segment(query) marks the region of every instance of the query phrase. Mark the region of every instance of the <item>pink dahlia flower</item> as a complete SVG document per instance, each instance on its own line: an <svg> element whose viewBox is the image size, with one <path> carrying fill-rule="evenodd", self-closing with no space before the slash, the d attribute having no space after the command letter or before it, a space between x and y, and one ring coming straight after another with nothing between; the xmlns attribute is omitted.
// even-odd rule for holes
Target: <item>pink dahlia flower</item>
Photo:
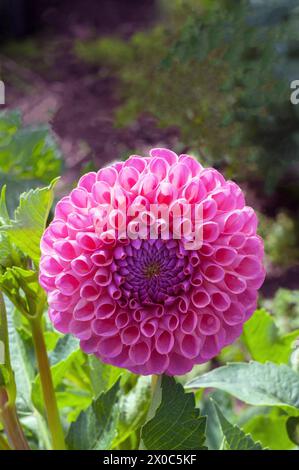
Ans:
<svg viewBox="0 0 299 470"><path fill-rule="evenodd" d="M40 283L47 292L50 318L58 331L76 335L84 352L96 355L104 362L128 369L135 373L179 375L189 372L194 365L205 362L217 355L223 347L231 343L241 334L243 324L256 309L257 291L265 279L265 271L263 265L263 241L257 234L257 217L252 208L246 206L241 189L233 181L228 181L215 169L202 167L195 159L187 155L178 156L168 149L153 149L148 157L132 156L127 160L84 175L70 194L59 201L56 207L54 219L44 233L41 243ZM158 207L164 208L164 212L152 210Z"/></svg>

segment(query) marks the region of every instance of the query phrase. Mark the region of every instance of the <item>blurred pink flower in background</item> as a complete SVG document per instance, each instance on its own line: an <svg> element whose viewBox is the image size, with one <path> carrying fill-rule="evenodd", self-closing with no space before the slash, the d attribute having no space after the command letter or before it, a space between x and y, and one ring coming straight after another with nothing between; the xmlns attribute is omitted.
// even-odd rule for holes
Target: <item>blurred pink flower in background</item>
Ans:
<svg viewBox="0 0 299 470"><path fill-rule="evenodd" d="M54 219L44 233L41 243L40 283L48 294L50 320L59 331L72 334L79 338L81 347L85 352L94 354L107 363L126 368L137 374L159 374L178 375L187 373L196 364L205 362L217 355L223 347L231 343L241 334L243 324L256 309L257 291L264 281L263 242L257 234L257 217L252 208L246 206L241 189L233 181L227 181L216 169L204 168L192 156L179 155L167 149L153 149L147 158L136 156L83 176L74 190L57 203ZM165 207L162 215L154 215L152 209L158 205ZM178 217L176 209L182 210Z"/></svg>

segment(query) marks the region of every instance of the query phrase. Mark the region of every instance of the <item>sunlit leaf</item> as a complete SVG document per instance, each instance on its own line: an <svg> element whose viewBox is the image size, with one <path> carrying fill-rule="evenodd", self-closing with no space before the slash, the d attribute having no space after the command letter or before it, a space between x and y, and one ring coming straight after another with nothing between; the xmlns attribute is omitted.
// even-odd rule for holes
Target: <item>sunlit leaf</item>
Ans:
<svg viewBox="0 0 299 470"><path fill-rule="evenodd" d="M263 309L256 311L252 317L244 324L243 337L244 341L253 359L260 362L266 362L268 359L275 363L288 363L293 347L294 342L299 336L299 330L293 331L292 333L281 335L274 321L273 317Z"/></svg>
<svg viewBox="0 0 299 470"><path fill-rule="evenodd" d="M40 240L46 224L53 201L54 195L54 188L57 180L54 180L48 187L33 189L35 190L30 190L26 193L21 194L19 205L15 212L13 221L12 219L9 224L4 225L1 229L5 233L7 233L10 239L19 249L32 258L33 261L37 263L40 256Z"/></svg>

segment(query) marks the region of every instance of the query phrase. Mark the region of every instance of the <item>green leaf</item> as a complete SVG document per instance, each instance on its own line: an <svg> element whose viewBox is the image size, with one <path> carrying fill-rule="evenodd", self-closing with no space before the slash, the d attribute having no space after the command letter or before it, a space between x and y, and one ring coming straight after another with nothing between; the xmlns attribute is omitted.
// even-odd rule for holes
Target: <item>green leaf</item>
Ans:
<svg viewBox="0 0 299 470"><path fill-rule="evenodd" d="M9 223L10 218L7 210L6 201L6 186L3 186L1 190L0 201L0 225L3 225Z"/></svg>
<svg viewBox="0 0 299 470"><path fill-rule="evenodd" d="M88 363L90 371L90 379L93 391L95 397L98 397L100 393L104 392L110 389L118 379L122 375L130 375L126 370L113 366L106 364L101 361L95 356L91 355L92 356L88 356Z"/></svg>
<svg viewBox="0 0 299 470"><path fill-rule="evenodd" d="M34 379L35 373L29 349L20 332L17 327L17 315L18 313L10 301L6 301L6 305L8 314L8 328L10 348L10 354L11 364L14 374L14 378L16 385L17 392L16 401L17 410L22 418L22 424L26 425L30 422L32 427L35 431L35 437L41 448L49 448L50 445L48 433L44 419L42 417L35 408L31 400L32 384Z"/></svg>
<svg viewBox="0 0 299 470"><path fill-rule="evenodd" d="M195 401L194 394L190 393L185 393L181 384L175 382L174 378L165 376L158 379L157 387L161 387L162 393L161 402L153 418L148 421L142 428L142 441L147 450L204 450L206 419L205 417L200 416L200 411L195 406Z"/></svg>
<svg viewBox="0 0 299 470"><path fill-rule="evenodd" d="M299 375L286 365L278 365L270 363L261 364L257 362L252 362L248 363L232 363L222 367L213 370L187 383L186 388L192 389L211 387L223 390L231 394L241 400L251 405L278 406L286 407L294 410L299 408Z"/></svg>
<svg viewBox="0 0 299 470"><path fill-rule="evenodd" d="M14 267L12 268L7 268L4 274L0 275L0 287L5 294L21 313L27 316L41 315L43 312L45 301L45 294L38 282L38 274L34 271L24 269L20 267Z"/></svg>
<svg viewBox="0 0 299 470"><path fill-rule="evenodd" d="M150 384L151 382L150 377L146 376L139 377L135 386L126 394L122 394L119 404L120 409L120 413L118 427L118 434L113 443L113 448L118 446L134 433L138 432L142 424L144 423L150 402L151 390Z"/></svg>
<svg viewBox="0 0 299 470"><path fill-rule="evenodd" d="M262 309L256 311L252 317L245 323L243 333L243 339L253 359L260 362L266 362L268 359L275 363L288 363L291 354L293 349L293 343L299 335L299 330L293 331L292 333L281 335L271 315Z"/></svg>
<svg viewBox="0 0 299 470"><path fill-rule="evenodd" d="M99 450L110 449L113 441L117 433L117 423L119 412L118 400L119 386L119 379L108 392L103 393L95 400L92 403L88 409L81 412L76 422L72 423L66 440L68 447L73 450Z"/></svg>
<svg viewBox="0 0 299 470"><path fill-rule="evenodd" d="M246 433L236 425L231 424L224 416L220 409L214 401L214 404L218 417L225 441L225 446L226 450L263 450L263 449L260 443L254 441L252 437L248 434L244 434Z"/></svg>
<svg viewBox="0 0 299 470"><path fill-rule="evenodd" d="M208 416L206 430L206 443L209 450L218 450L220 447L223 440L223 435L218 418L216 410L214 405L214 401L218 402L217 403L225 413L226 417L230 419L234 419L233 404L233 398L228 394L220 390L215 390L207 394L203 394L201 402L201 410L202 414Z"/></svg>
<svg viewBox="0 0 299 470"><path fill-rule="evenodd" d="M38 263L40 256L40 240L45 228L54 197L54 188L57 182L57 178L47 187L30 190L28 192L21 194L19 206L15 211L14 218L10 223L3 226L0 229L6 233L7 233L11 241L23 252L30 257L36 263Z"/></svg>
<svg viewBox="0 0 299 470"><path fill-rule="evenodd" d="M294 448L294 444L288 436L286 426L289 418L288 415L279 413L281 410L274 408L272 413L256 415L242 426L245 432L250 433L254 439L260 441L263 446L275 450L288 450Z"/></svg>
<svg viewBox="0 0 299 470"><path fill-rule="evenodd" d="M7 183L8 189L8 206L10 210L15 209L17 202L15 195L42 184L47 184L61 173L61 156L56 144L50 133L50 130L46 126L32 127L22 127L21 117L18 112L0 112L0 186Z"/></svg>

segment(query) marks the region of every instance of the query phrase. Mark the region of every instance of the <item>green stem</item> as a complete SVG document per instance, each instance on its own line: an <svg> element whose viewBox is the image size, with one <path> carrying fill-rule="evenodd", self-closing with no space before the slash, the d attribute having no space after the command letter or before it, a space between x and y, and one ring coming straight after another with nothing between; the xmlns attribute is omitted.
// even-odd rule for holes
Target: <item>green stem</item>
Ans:
<svg viewBox="0 0 299 470"><path fill-rule="evenodd" d="M161 402L162 394L161 388L161 384L162 376L156 375L152 375L151 378L151 401L145 422L146 423L151 420L154 416ZM146 448L142 440L142 438L140 441L139 450L145 450Z"/></svg>
<svg viewBox="0 0 299 470"><path fill-rule="evenodd" d="M6 389L3 387L0 391L0 417L3 424L4 429L8 439L10 446L16 450L30 450L29 446L24 435L20 422L17 415L16 410L14 403L10 403L8 395Z"/></svg>
<svg viewBox="0 0 299 470"><path fill-rule="evenodd" d="M31 318L31 325L35 352L37 359L42 389L43 391L44 401L47 417L49 427L52 438L53 449L58 450L66 450L63 430L60 419L53 383L46 347L43 333L42 318L39 316Z"/></svg>
<svg viewBox="0 0 299 470"><path fill-rule="evenodd" d="M18 418L15 405L16 393L16 387L13 370L12 369L10 359L9 343L6 308L2 292L0 290L0 341L4 343L4 367L7 377L0 389L0 419L2 423L10 445L17 450L28 450L30 449Z"/></svg>

